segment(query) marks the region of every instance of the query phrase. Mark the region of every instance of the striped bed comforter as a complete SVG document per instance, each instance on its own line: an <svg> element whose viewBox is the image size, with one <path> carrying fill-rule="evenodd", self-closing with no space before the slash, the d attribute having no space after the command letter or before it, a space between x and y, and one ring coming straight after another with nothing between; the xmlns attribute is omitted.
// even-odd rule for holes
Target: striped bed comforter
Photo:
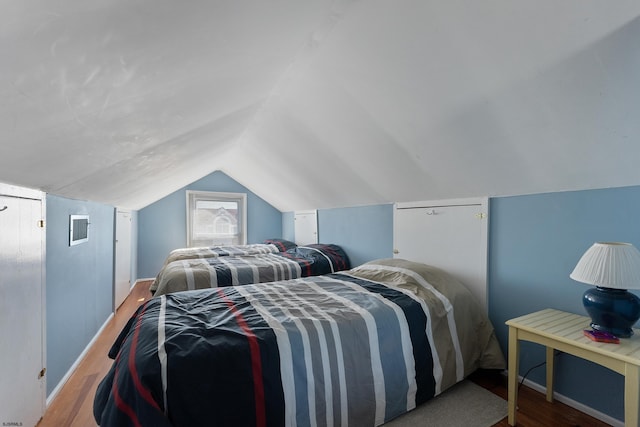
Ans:
<svg viewBox="0 0 640 427"><path fill-rule="evenodd" d="M504 368L504 362L489 322L468 292L448 279L429 280L436 273L413 263L384 260L342 273L271 283L184 292L153 298L140 307L119 336L110 353L115 360L111 369L98 388L94 403L94 416L100 426L377 426L409 411L462 379L478 367Z"/></svg>
<svg viewBox="0 0 640 427"><path fill-rule="evenodd" d="M350 266L348 257L340 246L331 244L314 244L306 246L298 246L284 252L270 253L248 256L230 256L206 258L188 259L171 262L163 267L156 278L150 289L155 295L161 295L181 291L217 287L242 285L292 279L331 273L348 269Z"/></svg>
<svg viewBox="0 0 640 427"><path fill-rule="evenodd" d="M174 249L165 260L164 265L174 261L203 258L213 258L225 256L245 256L283 252L296 247L295 243L282 239L269 239L261 243L241 245L230 245L203 247L194 247Z"/></svg>

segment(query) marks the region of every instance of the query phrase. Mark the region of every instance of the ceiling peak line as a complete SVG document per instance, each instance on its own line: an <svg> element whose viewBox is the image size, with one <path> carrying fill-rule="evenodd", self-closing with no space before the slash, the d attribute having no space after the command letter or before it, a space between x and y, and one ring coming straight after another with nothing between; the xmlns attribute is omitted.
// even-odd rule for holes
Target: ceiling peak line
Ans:
<svg viewBox="0 0 640 427"><path fill-rule="evenodd" d="M328 11L316 29L311 31L306 42L299 48L290 61L258 108L253 118L237 138L237 144L241 145L248 134L258 128L260 120L264 113L282 94L299 67L310 58L313 54L329 36L342 20L353 3L359 2L361 0L334 0Z"/></svg>

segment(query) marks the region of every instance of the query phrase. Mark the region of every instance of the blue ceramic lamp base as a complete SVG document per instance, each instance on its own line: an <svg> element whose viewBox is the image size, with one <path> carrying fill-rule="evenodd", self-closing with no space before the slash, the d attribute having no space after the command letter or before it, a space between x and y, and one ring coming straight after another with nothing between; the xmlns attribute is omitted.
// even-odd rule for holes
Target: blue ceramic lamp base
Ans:
<svg viewBox="0 0 640 427"><path fill-rule="evenodd" d="M622 338L627 338L633 335L633 326L640 317L640 298L624 289L616 289L601 287L595 287L586 291L583 296L583 304L592 321L590 326L595 330L607 332Z"/></svg>

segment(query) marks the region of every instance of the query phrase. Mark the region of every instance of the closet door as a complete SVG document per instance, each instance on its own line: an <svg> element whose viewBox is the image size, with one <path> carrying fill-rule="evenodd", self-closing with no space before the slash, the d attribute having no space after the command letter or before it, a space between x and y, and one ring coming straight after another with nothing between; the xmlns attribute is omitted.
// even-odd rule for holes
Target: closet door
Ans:
<svg viewBox="0 0 640 427"><path fill-rule="evenodd" d="M122 210L117 210L116 220L115 253L115 279L114 302L114 313L124 301L130 292L131 286L131 212Z"/></svg>
<svg viewBox="0 0 640 427"><path fill-rule="evenodd" d="M394 258L401 258L424 263L446 270L469 288L483 307L487 308L487 287L486 283L487 267L487 236L488 228L487 209L488 205L486 199L456 202L449 201L435 202L422 202L397 204L394 213Z"/></svg>
<svg viewBox="0 0 640 427"><path fill-rule="evenodd" d="M0 425L35 426L44 413L45 408L44 345L43 319L44 315L43 274L43 251L44 237L42 201L15 197L3 196L0 192L0 349Z"/></svg>
<svg viewBox="0 0 640 427"><path fill-rule="evenodd" d="M299 245L316 244L318 243L318 234L317 211L313 210L314 211L296 211L294 214L294 223L295 243Z"/></svg>

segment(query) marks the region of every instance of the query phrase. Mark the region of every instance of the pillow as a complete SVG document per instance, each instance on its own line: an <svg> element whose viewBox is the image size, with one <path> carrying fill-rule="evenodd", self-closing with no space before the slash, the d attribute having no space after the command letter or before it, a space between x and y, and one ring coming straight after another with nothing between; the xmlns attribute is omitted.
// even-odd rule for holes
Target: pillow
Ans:
<svg viewBox="0 0 640 427"><path fill-rule="evenodd" d="M292 249L290 252L306 258L322 260L326 259L333 265L334 271L346 270L351 268L349 259L346 253L341 246L333 244L308 244L310 245L299 246L295 249Z"/></svg>
<svg viewBox="0 0 640 427"><path fill-rule="evenodd" d="M272 239L267 239L262 243L267 244L272 244L276 246L281 252L284 252L290 249L297 247L297 245L293 242L287 240L274 238Z"/></svg>

